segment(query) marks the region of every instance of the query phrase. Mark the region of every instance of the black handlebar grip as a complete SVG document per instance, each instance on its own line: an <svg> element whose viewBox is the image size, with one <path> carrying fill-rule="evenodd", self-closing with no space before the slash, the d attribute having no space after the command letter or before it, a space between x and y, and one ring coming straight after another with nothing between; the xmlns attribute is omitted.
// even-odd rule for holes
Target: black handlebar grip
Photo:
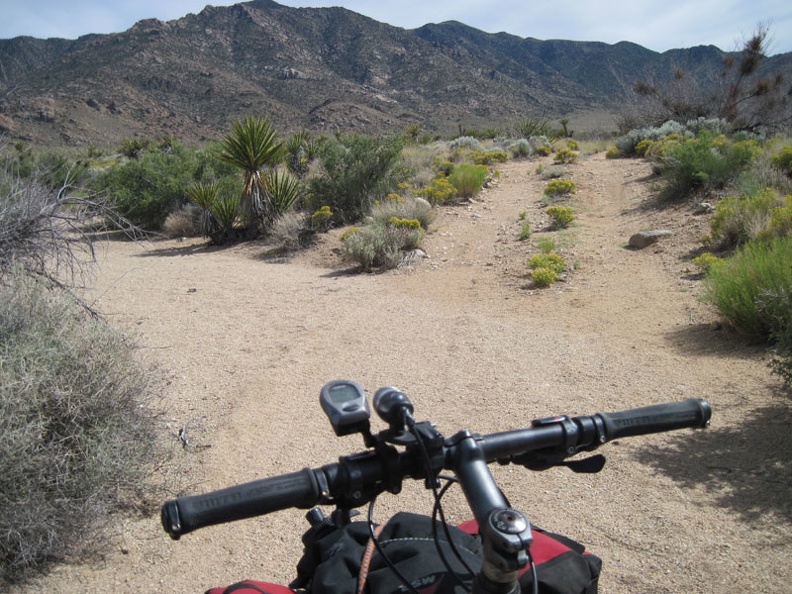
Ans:
<svg viewBox="0 0 792 594"><path fill-rule="evenodd" d="M606 437L608 441L618 438L662 432L685 428L702 428L708 426L711 415L711 408L707 400L691 398L681 402L656 405L613 413L600 413L596 415L601 418L605 426Z"/></svg>
<svg viewBox="0 0 792 594"><path fill-rule="evenodd" d="M314 471L309 468L302 471L259 480L200 495L183 497L164 503L161 512L161 519L164 530L176 541L180 536L199 528L231 521L244 519L292 507L309 508L318 503L321 493Z"/></svg>

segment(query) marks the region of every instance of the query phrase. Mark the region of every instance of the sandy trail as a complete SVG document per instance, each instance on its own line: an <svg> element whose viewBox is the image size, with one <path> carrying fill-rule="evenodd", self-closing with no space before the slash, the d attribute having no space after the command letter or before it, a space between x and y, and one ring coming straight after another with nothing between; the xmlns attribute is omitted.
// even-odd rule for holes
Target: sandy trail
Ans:
<svg viewBox="0 0 792 594"><path fill-rule="evenodd" d="M432 419L447 436L464 427L484 433L526 425L534 418L558 413L588 414L692 397L709 398L716 413L710 430L621 441L603 450L610 460L600 475L576 475L561 469L531 474L519 468L493 469L513 505L525 511L536 524L581 540L605 560L600 591L606 594L737 591L780 592L788 590L792 529L790 413L761 351L716 327L713 313L698 301L701 283L689 274L684 258L708 230L707 222L682 209L657 210L645 207L652 190L646 163L607 160L596 154L568 168L579 189L572 203L580 216L568 233L546 233L541 195L544 182L534 171L536 162L505 163L499 183L468 205L444 208L425 244L429 258L387 274L353 275L334 260L335 234L325 237L317 248L284 262L267 259L262 245L212 251L196 241L102 244L100 272L91 293L100 309L139 342L141 355L167 376L158 405L171 438L187 422L193 450L177 450L167 469L191 494L327 462L363 447L358 437L335 438L316 401L321 385L334 378L355 379L372 394L379 386L398 385L413 399L418 419ZM300 553L302 512L296 511L199 531L174 544L160 531L157 517L120 521L114 547L99 563L62 567L24 591L77 592L195 592L248 577L288 583ZM539 238L553 236L576 270L551 289L536 291L529 287L525 265ZM380 520L399 508L430 513L430 495L412 484L398 497L382 497L377 507ZM631 232L654 227L673 228L675 235L656 247L636 252L623 248ZM447 514L455 521L467 517L460 493L450 493ZM516 241L522 210L537 230L529 242Z"/></svg>

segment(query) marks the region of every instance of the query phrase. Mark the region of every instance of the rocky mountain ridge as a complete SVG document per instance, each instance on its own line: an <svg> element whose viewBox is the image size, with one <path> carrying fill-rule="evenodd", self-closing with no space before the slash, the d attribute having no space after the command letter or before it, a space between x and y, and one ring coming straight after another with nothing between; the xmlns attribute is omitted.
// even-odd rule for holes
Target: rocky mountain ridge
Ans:
<svg viewBox="0 0 792 594"><path fill-rule="evenodd" d="M108 145L133 136L172 136L189 142L216 138L227 130L232 121L248 113L268 116L283 133L302 128L317 132L352 131L383 133L418 124L427 130L445 133L464 127L507 127L524 117L556 118L589 111L607 111L635 100L632 87L638 79L667 85L678 67L710 85L711 73L719 71L724 54L712 45L657 53L631 43L614 44L526 39L504 33L489 34L457 22L429 24L412 31L384 24L342 8L289 8L268 0L256 0L227 7L211 7L172 21L142 20L123 33L84 36L75 40L20 38L0 41L0 135L36 143L84 145ZM792 53L771 58L792 73Z"/></svg>

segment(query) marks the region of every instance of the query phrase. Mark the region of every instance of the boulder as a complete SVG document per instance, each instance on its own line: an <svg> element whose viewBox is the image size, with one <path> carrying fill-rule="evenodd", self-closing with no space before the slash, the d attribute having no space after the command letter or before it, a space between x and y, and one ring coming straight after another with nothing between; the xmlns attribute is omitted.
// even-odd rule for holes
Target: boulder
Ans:
<svg viewBox="0 0 792 594"><path fill-rule="evenodd" d="M630 238L628 243L631 248L642 249L657 242L660 238L672 235L671 230L650 230L648 231L643 231L633 234Z"/></svg>

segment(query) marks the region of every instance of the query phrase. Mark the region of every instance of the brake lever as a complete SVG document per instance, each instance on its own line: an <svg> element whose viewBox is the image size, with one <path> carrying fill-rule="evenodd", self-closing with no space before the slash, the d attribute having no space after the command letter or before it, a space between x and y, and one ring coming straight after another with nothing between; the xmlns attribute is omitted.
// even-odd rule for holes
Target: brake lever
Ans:
<svg viewBox="0 0 792 594"><path fill-rule="evenodd" d="M563 466L576 473L594 474L600 472L603 468L606 462L605 456L601 454L596 454L580 460L566 461L564 454L551 453L531 452L531 453L513 457L506 463L518 464L530 470L537 471L543 471L555 467L559 467Z"/></svg>

